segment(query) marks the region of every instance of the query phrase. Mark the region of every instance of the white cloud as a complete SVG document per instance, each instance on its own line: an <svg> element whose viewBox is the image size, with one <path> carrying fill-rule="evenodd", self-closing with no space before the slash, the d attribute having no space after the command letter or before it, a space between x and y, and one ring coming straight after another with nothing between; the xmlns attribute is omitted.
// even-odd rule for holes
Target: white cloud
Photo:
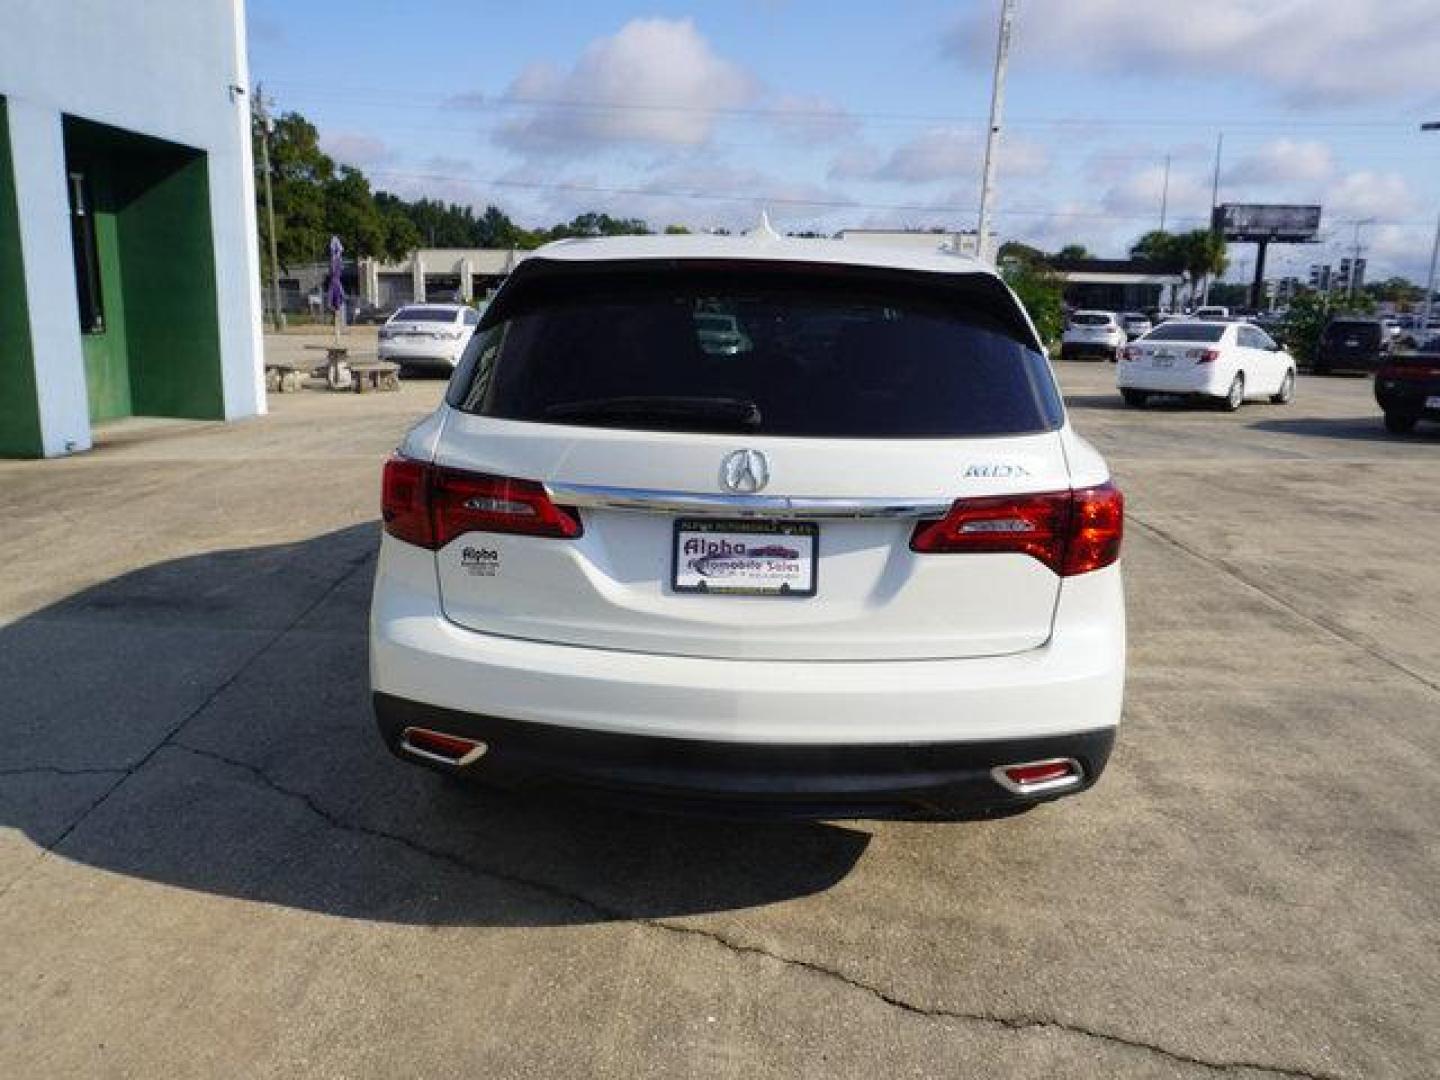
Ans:
<svg viewBox="0 0 1440 1080"><path fill-rule="evenodd" d="M885 156L866 146L850 147L840 153L831 164L830 177L837 179L861 179L913 184L946 181L977 175L983 163L984 144L980 134L974 130L943 127L930 129L902 143ZM1043 145L1021 137L1007 137L1001 141L997 168L1003 176L1029 176L1044 172L1050 165Z"/></svg>
<svg viewBox="0 0 1440 1080"><path fill-rule="evenodd" d="M1434 95L1435 72L1440 69L1440 5L1431 0L1210 0L1201 7L1179 0L1027 0L1017 17L1013 56L1019 64L1041 64L1125 75L1188 76L1211 81L1220 76L1256 82L1296 105L1336 105L1360 100L1421 99ZM988 65L993 57L996 17L993 5L980 5L956 23L945 41L948 52L977 65Z"/></svg>
<svg viewBox="0 0 1440 1080"><path fill-rule="evenodd" d="M803 145L820 145L851 137L858 131L860 124L843 106L823 96L806 94L782 94L769 106L773 111L772 121L778 134L785 138Z"/></svg>
<svg viewBox="0 0 1440 1080"><path fill-rule="evenodd" d="M743 106L757 95L756 81L741 67L717 55L690 19L645 18L632 20L613 35L592 41L569 70L542 63L528 65L510 86L503 98L536 105L531 113L506 124L496 133L498 143L526 154L559 154L592 152L594 141L690 146L707 143L722 111Z"/></svg>
<svg viewBox="0 0 1440 1080"><path fill-rule="evenodd" d="M1393 220L1414 214L1418 209L1418 201L1405 177L1396 173L1380 173L1368 170L1350 172L1337 180L1326 192L1323 201L1323 212L1326 220L1374 217Z"/></svg>
<svg viewBox="0 0 1440 1080"><path fill-rule="evenodd" d="M1124 178L1106 189L1101 198L1102 207L1109 214L1136 218L1138 225L1145 225L1140 219L1151 214L1155 215L1155 224L1144 228L1158 227L1162 198L1166 204L1167 228L1175 231L1204 226L1208 220L1211 195L1210 184L1195 174L1171 168L1167 191L1163 165L1152 165L1130 170Z"/></svg>
<svg viewBox="0 0 1440 1080"><path fill-rule="evenodd" d="M1333 151L1323 142L1281 138L1269 142L1240 158L1222 177L1226 183L1269 185L1280 184L1311 184L1325 180L1333 173L1335 165Z"/></svg>
<svg viewBox="0 0 1440 1080"><path fill-rule="evenodd" d="M393 161L396 156L395 151L379 138L364 134L348 132L324 133L320 138L320 148L339 163L367 169Z"/></svg>

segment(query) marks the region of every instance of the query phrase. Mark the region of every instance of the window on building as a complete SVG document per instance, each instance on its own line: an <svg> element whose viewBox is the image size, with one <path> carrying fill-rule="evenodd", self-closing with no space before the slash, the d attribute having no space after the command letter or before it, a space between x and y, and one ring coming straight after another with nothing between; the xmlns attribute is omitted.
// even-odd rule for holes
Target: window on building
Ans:
<svg viewBox="0 0 1440 1080"><path fill-rule="evenodd" d="M104 313L95 225L90 187L86 175L77 172L69 174L69 196L80 326L83 333L94 334L104 333L105 328Z"/></svg>

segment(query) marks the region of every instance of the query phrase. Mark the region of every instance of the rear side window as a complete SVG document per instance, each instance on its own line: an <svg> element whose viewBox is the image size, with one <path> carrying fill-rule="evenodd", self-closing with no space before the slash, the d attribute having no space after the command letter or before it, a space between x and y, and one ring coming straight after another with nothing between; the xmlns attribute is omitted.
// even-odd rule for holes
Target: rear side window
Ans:
<svg viewBox="0 0 1440 1080"><path fill-rule="evenodd" d="M1219 342L1227 329L1225 325L1186 323L1166 323L1146 334L1144 340L1150 341Z"/></svg>
<svg viewBox="0 0 1440 1080"><path fill-rule="evenodd" d="M845 437L950 437L1017 434L1053 430L1064 421L1060 400L1046 358L966 302L888 286L851 285L840 280L810 282L785 275L686 272L667 269L619 284L600 275L547 293L476 335L451 388L450 404L475 414L522 421L656 430L731 431L782 436Z"/></svg>

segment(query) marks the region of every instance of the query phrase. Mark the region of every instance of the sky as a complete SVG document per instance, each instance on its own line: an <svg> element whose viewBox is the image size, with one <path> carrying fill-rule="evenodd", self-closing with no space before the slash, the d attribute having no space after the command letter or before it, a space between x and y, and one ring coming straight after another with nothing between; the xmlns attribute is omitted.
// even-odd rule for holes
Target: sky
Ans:
<svg viewBox="0 0 1440 1080"><path fill-rule="evenodd" d="M766 210L782 232L853 227L974 228L1001 2L749 0L677 3L354 0L344 5L248 0L250 72L279 111L298 111L315 123L331 156L362 168L379 190L501 208L523 225L542 227L592 209L666 226L747 228ZM1420 122L1440 119L1440 2L1417 0L1018 0L1006 86L994 216L998 235L1051 250L1076 242L1103 256L1122 257L1137 236L1160 225L1163 196L1170 230L1206 225L1220 139L1219 201L1322 204L1322 244L1271 247L1269 271L1304 277L1310 264L1352 254L1358 237L1371 280L1397 273L1423 281L1440 208L1440 132L1420 133ZM1232 279L1247 275L1254 247L1232 245Z"/></svg>

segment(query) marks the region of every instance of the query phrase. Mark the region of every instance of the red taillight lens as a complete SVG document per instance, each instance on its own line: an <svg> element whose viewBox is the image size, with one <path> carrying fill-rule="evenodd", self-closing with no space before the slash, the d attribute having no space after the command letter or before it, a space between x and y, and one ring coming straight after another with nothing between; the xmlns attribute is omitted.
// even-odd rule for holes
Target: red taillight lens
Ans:
<svg viewBox="0 0 1440 1080"><path fill-rule="evenodd" d="M1074 491L1062 575L1069 576L1082 574L1111 565L1118 560L1123 539L1124 497L1117 487L1108 482L1100 486Z"/></svg>
<svg viewBox="0 0 1440 1080"><path fill-rule="evenodd" d="M1058 574L1069 576L1103 568L1118 560L1123 534L1123 496L1111 483L1075 491L957 500L943 520L919 524L911 538L911 550L928 554L975 553L1018 553L1032 556Z"/></svg>
<svg viewBox="0 0 1440 1080"><path fill-rule="evenodd" d="M429 465L394 455L385 463L382 481L382 515L385 531L406 542L428 548L436 548L429 507L428 479Z"/></svg>
<svg viewBox="0 0 1440 1080"><path fill-rule="evenodd" d="M1211 348L1207 348L1202 350L1191 350L1190 354L1197 364L1211 363L1219 359L1221 354L1219 349Z"/></svg>
<svg viewBox="0 0 1440 1080"><path fill-rule="evenodd" d="M1065 529L1070 513L1071 492L1018 496L989 497L957 500L944 519L918 525L911 539L911 549L919 553L1016 552L1030 555L1060 573L1064 552Z"/></svg>
<svg viewBox="0 0 1440 1080"><path fill-rule="evenodd" d="M1376 373L1376 379L1406 381L1428 381L1440 378L1440 367L1409 364L1398 364L1392 363L1381 366Z"/></svg>
<svg viewBox="0 0 1440 1080"><path fill-rule="evenodd" d="M396 456L386 463L382 488L382 512L385 530L401 540L437 551L458 536L473 531L527 535L539 537L574 538L584 531L576 513L553 503L540 483L427 465Z"/></svg>

